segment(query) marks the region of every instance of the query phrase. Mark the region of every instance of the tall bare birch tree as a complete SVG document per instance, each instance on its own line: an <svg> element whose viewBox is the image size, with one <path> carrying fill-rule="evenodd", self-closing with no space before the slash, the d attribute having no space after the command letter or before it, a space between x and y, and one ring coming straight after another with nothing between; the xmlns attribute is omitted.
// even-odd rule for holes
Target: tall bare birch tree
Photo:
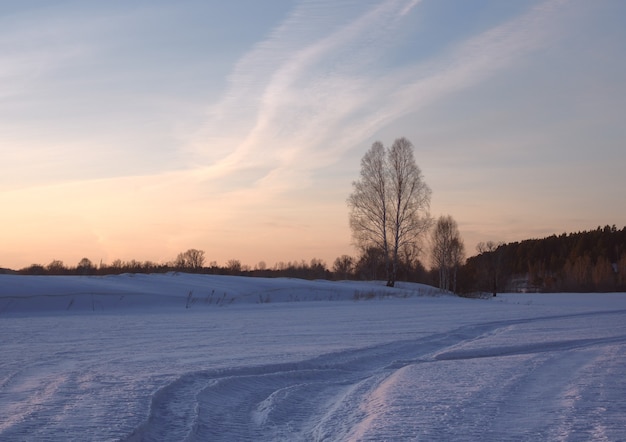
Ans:
<svg viewBox="0 0 626 442"><path fill-rule="evenodd" d="M385 261L387 285L393 287L397 278L399 253L402 248L418 241L419 236L427 230L431 222L429 211L431 191L424 181L421 172L414 159L413 146L406 138L398 138L390 148L385 148L381 142L375 142L361 160L360 180L353 182L353 191L347 200L350 211L350 225L355 243L361 248L376 247L382 251Z"/></svg>
<svg viewBox="0 0 626 442"><path fill-rule="evenodd" d="M457 271L463 263L464 257L464 247L456 221L449 215L439 217L432 233L431 243L432 249L432 267L438 270L439 278L439 289L456 292Z"/></svg>

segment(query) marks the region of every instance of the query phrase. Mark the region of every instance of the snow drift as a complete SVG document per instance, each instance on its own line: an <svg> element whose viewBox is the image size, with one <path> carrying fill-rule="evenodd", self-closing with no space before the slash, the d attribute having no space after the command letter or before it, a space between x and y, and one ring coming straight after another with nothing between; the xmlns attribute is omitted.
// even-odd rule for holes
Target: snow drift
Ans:
<svg viewBox="0 0 626 442"><path fill-rule="evenodd" d="M375 297L401 297L438 294L437 290L429 286L411 283L399 283L397 288L388 288L379 283L350 281L334 282L324 280L312 281L288 278L263 278L175 273L161 274L130 274L99 276L38 276L0 275L0 312L72 311L116 311L128 308L143 308L219 306L243 303L255 303L348 300L369 299Z"/></svg>

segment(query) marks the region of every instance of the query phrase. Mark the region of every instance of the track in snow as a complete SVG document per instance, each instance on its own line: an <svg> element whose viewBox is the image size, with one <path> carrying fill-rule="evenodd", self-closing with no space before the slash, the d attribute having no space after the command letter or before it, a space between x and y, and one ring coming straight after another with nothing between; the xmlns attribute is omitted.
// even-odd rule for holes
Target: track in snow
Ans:
<svg viewBox="0 0 626 442"><path fill-rule="evenodd" d="M464 326L448 332L433 334L420 339L402 340L358 350L342 351L300 362L188 373L160 389L153 397L148 418L126 441L186 440L190 441L275 440L396 440L418 438L433 440L561 440L617 440L626 437L626 406L622 403L626 385L622 375L626 360L626 334L623 327L591 337L582 337L573 332L571 338L562 333L575 322L618 324L626 315L625 310L546 317L537 319L502 321ZM529 337L528 341L520 343L520 333Z"/></svg>

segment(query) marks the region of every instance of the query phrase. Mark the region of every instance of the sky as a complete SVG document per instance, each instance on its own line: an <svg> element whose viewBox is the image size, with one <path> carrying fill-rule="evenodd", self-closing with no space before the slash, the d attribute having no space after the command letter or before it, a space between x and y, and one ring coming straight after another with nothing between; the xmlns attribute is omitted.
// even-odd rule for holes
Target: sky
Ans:
<svg viewBox="0 0 626 442"><path fill-rule="evenodd" d="M359 173L361 157L376 140L388 146L401 136L413 142L416 161L432 191L431 216L450 215L457 221L469 257L479 241L513 241L591 229L608 224L626 225L626 125L624 121L626 98L626 2L619 0L519 0L511 3L498 0L349 0L123 1L82 1L17 0L0 2L0 267L21 268L34 263L45 265L58 258L71 267L84 257L107 264L116 259L167 262L191 247L205 251L208 263L237 259L250 266L319 258L331 266L336 256L358 254L351 241L346 200Z"/></svg>

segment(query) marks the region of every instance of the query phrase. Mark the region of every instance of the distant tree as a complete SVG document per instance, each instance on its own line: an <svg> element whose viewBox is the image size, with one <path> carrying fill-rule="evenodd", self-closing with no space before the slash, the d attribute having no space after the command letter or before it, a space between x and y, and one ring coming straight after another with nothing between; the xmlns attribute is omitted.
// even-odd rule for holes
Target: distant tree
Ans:
<svg viewBox="0 0 626 442"><path fill-rule="evenodd" d="M46 267L47 272L50 274L59 275L59 274L63 274L66 270L62 261L60 260L52 260Z"/></svg>
<svg viewBox="0 0 626 442"><path fill-rule="evenodd" d="M118 259L116 259L109 265L109 269L110 269L115 272L117 272L122 271L122 270L125 266L125 265L122 260Z"/></svg>
<svg viewBox="0 0 626 442"><path fill-rule="evenodd" d="M182 269L198 270L202 268L204 264L205 260L205 252L201 250L195 249L188 249L186 252L179 253L174 263L175 267Z"/></svg>
<svg viewBox="0 0 626 442"><path fill-rule="evenodd" d="M187 262L186 257L184 252L180 252L177 256L173 263L173 266L179 269L185 269L187 266Z"/></svg>
<svg viewBox="0 0 626 442"><path fill-rule="evenodd" d="M401 280L401 274L404 278L404 280L409 281L426 283L430 284L428 273L422 262L420 261L419 257L422 253L422 249L418 243L410 243L401 248L399 262L400 268L398 276Z"/></svg>
<svg viewBox="0 0 626 442"><path fill-rule="evenodd" d="M406 138L398 138L388 150L379 142L375 142L361 160L360 180L353 182L353 191L347 200L350 211L350 225L355 243L363 250L374 247L382 251L384 257L387 285L393 287L397 277L400 251L405 245L416 242L419 236L429 227L431 220L428 212L431 191L424 181L421 172L414 159L413 146Z"/></svg>
<svg viewBox="0 0 626 442"><path fill-rule="evenodd" d="M335 259L333 266L333 272L335 276L344 279L348 279L352 272L354 265L354 259L350 256L346 255L342 255L342 256Z"/></svg>
<svg viewBox="0 0 626 442"><path fill-rule="evenodd" d="M95 272L95 267L92 262L92 261L85 257L81 259L77 265L76 269L78 274L85 275L91 274Z"/></svg>
<svg viewBox="0 0 626 442"><path fill-rule="evenodd" d="M464 245L460 235L456 221L449 215L439 217L432 232L431 242L432 258L432 265L437 269L439 278L439 288L443 290L456 292L457 286L457 276L458 270L463 263L464 257Z"/></svg>
<svg viewBox="0 0 626 442"><path fill-rule="evenodd" d="M20 270L20 274L21 273L29 275L44 275L46 274L46 270L43 265L39 264L31 264L31 265L27 267Z"/></svg>
<svg viewBox="0 0 626 442"><path fill-rule="evenodd" d="M605 256L600 256L591 270L591 274L595 290L600 291L608 291L614 288L616 284L616 276L614 267Z"/></svg>
<svg viewBox="0 0 626 442"><path fill-rule="evenodd" d="M187 260L191 268L195 269L199 269L203 267L205 260L205 252L201 250L195 249L190 249L185 252L187 256Z"/></svg>
<svg viewBox="0 0 626 442"><path fill-rule="evenodd" d="M312 279L322 279L327 277L327 272L328 272L326 264L322 259L313 258L310 262L308 269L304 266L303 270L305 270L305 277Z"/></svg>
<svg viewBox="0 0 626 442"><path fill-rule="evenodd" d="M240 261L236 259L230 259L226 264L226 268L229 274L233 275L237 275L241 273L242 269L242 265Z"/></svg>
<svg viewBox="0 0 626 442"><path fill-rule="evenodd" d="M478 243L476 249L482 256L482 280L485 288L490 287L494 297L496 296L499 288L499 283L501 276L502 258L502 254L504 246L503 242L486 241Z"/></svg>
<svg viewBox="0 0 626 442"><path fill-rule="evenodd" d="M592 278L592 260L588 253L583 255L570 257L566 263L564 268L564 272L566 280L566 287L574 291L593 291Z"/></svg>
<svg viewBox="0 0 626 442"><path fill-rule="evenodd" d="M380 275L386 272L386 262L383 251L376 247L366 247L361 253L355 265L354 271L356 276L361 279L378 280Z"/></svg>

